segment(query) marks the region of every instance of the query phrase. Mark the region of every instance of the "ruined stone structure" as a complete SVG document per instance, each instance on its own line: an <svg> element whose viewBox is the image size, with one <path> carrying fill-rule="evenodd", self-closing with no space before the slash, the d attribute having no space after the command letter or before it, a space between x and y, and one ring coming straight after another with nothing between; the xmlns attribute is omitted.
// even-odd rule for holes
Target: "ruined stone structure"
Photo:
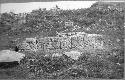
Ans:
<svg viewBox="0 0 125 80"><path fill-rule="evenodd" d="M92 51L98 49L104 49L103 37L101 35L95 34L81 34L83 33L79 34L81 33L65 37L47 37L36 39L26 39L21 45L25 50L36 51L45 51L49 52L57 50L61 50L61 49L65 50L70 49L79 49L85 51Z"/></svg>

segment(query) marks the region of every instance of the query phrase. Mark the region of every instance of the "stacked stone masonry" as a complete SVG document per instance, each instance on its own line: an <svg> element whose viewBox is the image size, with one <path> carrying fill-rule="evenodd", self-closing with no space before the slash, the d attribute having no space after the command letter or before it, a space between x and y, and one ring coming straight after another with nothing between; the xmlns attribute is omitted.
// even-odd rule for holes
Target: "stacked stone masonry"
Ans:
<svg viewBox="0 0 125 80"><path fill-rule="evenodd" d="M63 49L66 50L76 48L74 49L89 50L87 51L91 50L102 49L104 48L103 42L103 39L101 40L98 39L100 38L104 38L101 36L97 36L99 35L94 36L82 35L83 36L79 35L81 36L76 35L78 36L74 36L60 37L47 37L41 38L34 40L30 41L26 40L22 43L21 42L21 46L20 48L25 50L36 51L45 51L49 52L55 50L59 50Z"/></svg>

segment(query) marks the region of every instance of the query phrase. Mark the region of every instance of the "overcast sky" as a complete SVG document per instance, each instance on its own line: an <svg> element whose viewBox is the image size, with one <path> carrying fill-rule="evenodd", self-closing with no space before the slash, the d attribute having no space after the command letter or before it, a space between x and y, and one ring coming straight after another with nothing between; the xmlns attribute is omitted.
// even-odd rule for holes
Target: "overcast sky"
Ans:
<svg viewBox="0 0 125 80"><path fill-rule="evenodd" d="M8 12L12 11L13 12L17 13L30 12L34 9L43 8L49 9L55 7L57 5L60 7L58 8L65 9L73 9L84 8L88 8L89 7L94 3L98 1L56 1L54 2L34 2L20 3L2 3L1 6L1 12L0 10L1 13Z"/></svg>

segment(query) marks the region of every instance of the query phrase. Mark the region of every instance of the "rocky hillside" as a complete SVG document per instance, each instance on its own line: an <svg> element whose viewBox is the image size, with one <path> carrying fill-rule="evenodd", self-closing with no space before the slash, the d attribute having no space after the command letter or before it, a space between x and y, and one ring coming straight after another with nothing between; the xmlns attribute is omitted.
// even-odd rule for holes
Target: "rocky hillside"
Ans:
<svg viewBox="0 0 125 80"><path fill-rule="evenodd" d="M37 52L23 51L19 51L26 55L25 59L24 59L18 67L7 69L2 72L2 69L0 69L0 78L14 78L19 79L17 78L34 79L38 78L47 79L74 79L93 78L114 79L122 79L124 74L124 43L123 45L124 39L124 3L112 3L98 2L94 4L90 7L91 8L72 10L63 10L57 7L56 5L56 9L47 10L45 9L40 9L34 10L30 13L26 13L23 17L18 14L12 13L14 12L8 13L4 13L0 15L1 16L0 21L0 48L1 50L6 49L11 49L15 50L16 45L23 41L27 38L31 38L35 37L43 40L44 43L45 38L47 38L56 37L58 33L67 32L67 33L72 32L86 32L86 33L91 35L96 34L104 36L104 35L107 37L102 37L108 40L104 42L107 43L110 47L108 48L113 48L108 51L96 50L96 52L90 51L92 52L82 52L82 51L78 49L58 50L52 53L51 52L41 51ZM80 42L75 39L74 38L74 43Z"/></svg>

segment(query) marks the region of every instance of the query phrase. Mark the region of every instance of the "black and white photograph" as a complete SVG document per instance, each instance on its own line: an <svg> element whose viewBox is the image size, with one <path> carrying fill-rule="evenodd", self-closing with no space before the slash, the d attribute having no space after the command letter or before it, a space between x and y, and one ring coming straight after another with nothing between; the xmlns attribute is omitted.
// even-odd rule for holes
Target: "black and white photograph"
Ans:
<svg viewBox="0 0 125 80"><path fill-rule="evenodd" d="M71 79L75 80L78 79L82 80L87 79L97 80L106 79L120 79L124 80L124 47L125 35L124 37L125 27L125 1L119 0L85 0L42 0L1 0L0 3L0 79L16 79L14 80L21 79L36 79L52 79L57 80L61 79L67 80Z"/></svg>

